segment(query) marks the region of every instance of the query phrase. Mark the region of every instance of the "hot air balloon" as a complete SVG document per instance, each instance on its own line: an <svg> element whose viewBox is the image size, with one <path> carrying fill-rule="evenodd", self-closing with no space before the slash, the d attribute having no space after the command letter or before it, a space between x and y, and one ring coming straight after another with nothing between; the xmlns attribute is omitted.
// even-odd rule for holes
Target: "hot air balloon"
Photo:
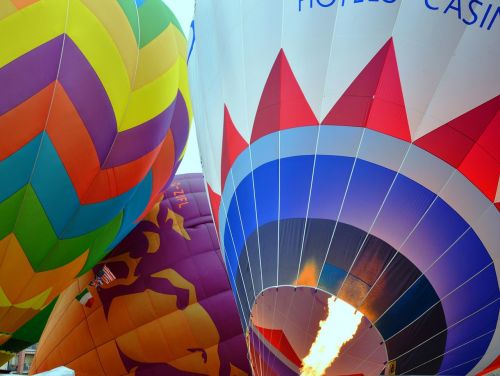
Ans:
<svg viewBox="0 0 500 376"><path fill-rule="evenodd" d="M83 376L114 375L212 375L241 376L249 374L246 346L238 313L223 263L205 189L203 176L199 174L177 175L164 198L148 215L118 246L107 258L92 271L81 277L61 294L41 339L31 372L36 373L64 365ZM74 299L88 284L103 265L107 266L117 279L99 288L88 287L95 301L89 309Z"/></svg>
<svg viewBox="0 0 500 376"><path fill-rule="evenodd" d="M187 79L187 55L186 40L174 15L161 0L132 1L56 0L3 0L0 6L0 215L0 365L11 355L5 351L18 351L34 340L16 332L55 298L76 276L89 270L126 235L159 199L159 193L176 170L186 143L191 113ZM42 330L44 320L38 320L38 331Z"/></svg>
<svg viewBox="0 0 500 376"><path fill-rule="evenodd" d="M500 353L499 309L500 245L500 92L500 49L500 9L497 2L451 1L253 1L207 0L196 3L194 45L188 65L202 160L224 258L246 333L256 375L332 374L473 374L487 367ZM329 305L343 302L363 318L322 372L307 373L307 363L328 322L342 325ZM332 331L329 338L336 339L339 332Z"/></svg>

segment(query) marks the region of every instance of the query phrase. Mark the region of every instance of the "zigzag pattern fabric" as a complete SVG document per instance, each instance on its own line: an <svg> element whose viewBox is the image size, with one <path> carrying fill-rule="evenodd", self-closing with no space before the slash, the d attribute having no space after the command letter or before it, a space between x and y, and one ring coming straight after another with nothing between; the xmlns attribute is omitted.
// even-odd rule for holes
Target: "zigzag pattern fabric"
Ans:
<svg viewBox="0 0 500 376"><path fill-rule="evenodd" d="M186 40L174 15L161 0L5 0L0 3L0 193L0 349L8 350L17 330L51 302L73 278L86 272L123 238L160 198L159 193L173 175L183 155L192 115L187 82Z"/></svg>

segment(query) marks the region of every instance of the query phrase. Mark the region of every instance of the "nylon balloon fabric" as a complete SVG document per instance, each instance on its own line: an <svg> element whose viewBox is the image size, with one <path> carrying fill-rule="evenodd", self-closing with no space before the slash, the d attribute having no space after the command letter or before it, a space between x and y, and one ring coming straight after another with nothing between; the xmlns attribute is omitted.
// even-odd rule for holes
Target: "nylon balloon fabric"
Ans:
<svg viewBox="0 0 500 376"><path fill-rule="evenodd" d="M178 175L165 193L165 198L148 215L117 247L107 258L92 271L81 277L61 294L41 339L31 372L36 373L64 365L75 370L77 375L87 376L108 375L212 375L241 376L249 374L245 342L233 295L226 275L206 194L202 174ZM98 289L88 288L96 301L89 309L74 299L88 284L103 265L107 266L118 279Z"/></svg>
<svg viewBox="0 0 500 376"><path fill-rule="evenodd" d="M326 312L328 296L339 297L364 315L361 326L325 374L352 374L378 375L386 369L392 374L474 374L489 366L500 353L500 265L500 178L500 49L500 7L490 0L477 7L472 2L432 1L255 1L205 0L196 5L189 70L201 156L222 251L247 335L255 374L294 375L300 372Z"/></svg>
<svg viewBox="0 0 500 376"><path fill-rule="evenodd" d="M49 304L75 277L88 271L127 234L160 198L160 193L174 174L186 144L191 114L189 91L187 86L186 41L178 22L168 7L159 0L134 1L62 0L2 0L0 7L0 234L0 350L6 356L37 341L49 312L26 328L21 328Z"/></svg>

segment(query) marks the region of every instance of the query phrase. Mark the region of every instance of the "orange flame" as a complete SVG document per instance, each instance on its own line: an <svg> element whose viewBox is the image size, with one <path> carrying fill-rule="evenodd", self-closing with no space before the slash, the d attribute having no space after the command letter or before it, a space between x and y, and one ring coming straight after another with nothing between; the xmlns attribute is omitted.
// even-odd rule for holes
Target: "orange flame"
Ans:
<svg viewBox="0 0 500 376"><path fill-rule="evenodd" d="M347 303L342 300L332 296L328 301L328 315L326 319L320 322L320 328L307 356L303 360L303 366L301 370L301 376L322 376L326 374L326 370L330 367L338 356L343 345L353 338L361 322L363 315Z"/></svg>
<svg viewBox="0 0 500 376"><path fill-rule="evenodd" d="M314 261L308 261L304 266L301 271L298 278L295 283L295 285L311 286L315 286L317 283L318 277L318 273L316 265Z"/></svg>

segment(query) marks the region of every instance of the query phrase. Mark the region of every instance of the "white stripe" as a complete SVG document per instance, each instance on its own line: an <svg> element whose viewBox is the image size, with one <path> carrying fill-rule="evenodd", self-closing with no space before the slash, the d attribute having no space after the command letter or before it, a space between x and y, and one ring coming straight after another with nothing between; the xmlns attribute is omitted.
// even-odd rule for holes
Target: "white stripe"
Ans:
<svg viewBox="0 0 500 376"><path fill-rule="evenodd" d="M463 218L469 223L484 245L495 262L500 262L500 238L497 233L500 226L500 214L491 201L474 186L466 177L442 160L418 147L413 146L399 174L407 177L436 194L448 204ZM365 128L338 126L324 126L322 130L322 141L317 155L333 155L355 157L359 143L359 135L365 130L363 145L359 158L379 165L395 171L394 161L400 161L402 155L408 146L407 142ZM308 155L310 150L314 147L316 132L312 127L303 127L279 132L282 143L281 158L296 155ZM246 162L248 148L235 161L231 170L235 170L239 172L234 177L234 185L226 183L222 195L227 203L231 202L235 188L240 184L244 177L251 173L250 168ZM275 138L277 134L272 134L256 141L252 146L254 156L259 155L259 158L254 158L254 169L276 159L275 151L270 150L268 137ZM224 241L224 229L228 218L220 211L219 216L221 235L221 240ZM298 135L302 142L298 144L293 141L293 148L286 148ZM496 269L498 279L500 282L500 268ZM400 244L390 244L396 247Z"/></svg>

